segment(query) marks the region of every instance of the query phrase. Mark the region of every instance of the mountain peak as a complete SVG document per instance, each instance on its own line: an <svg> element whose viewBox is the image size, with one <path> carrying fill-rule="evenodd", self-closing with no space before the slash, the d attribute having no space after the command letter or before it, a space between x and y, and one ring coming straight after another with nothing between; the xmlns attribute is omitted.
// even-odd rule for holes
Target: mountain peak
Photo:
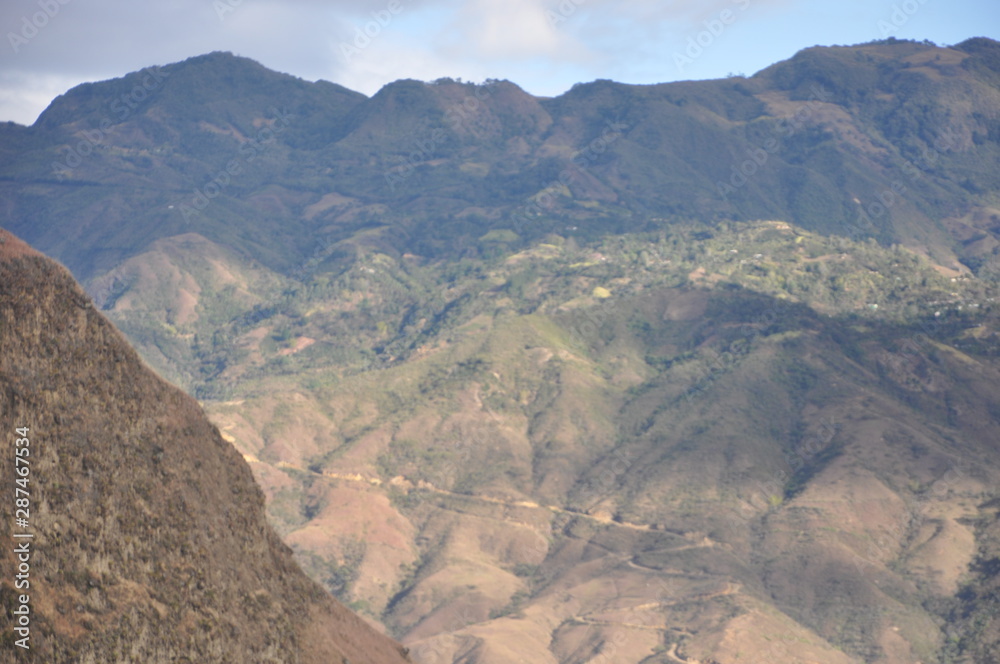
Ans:
<svg viewBox="0 0 1000 664"><path fill-rule="evenodd" d="M269 69L255 60L226 51L216 51L166 65L147 67L115 79L78 85L55 99L39 117L34 126L49 129L65 126L76 128L91 128L106 127L147 115L151 108L161 106L168 117L188 117L212 121L219 100L225 100L231 107L258 110L263 105L306 103L313 106L334 106L349 105L366 99L365 95L326 81L313 83L294 76Z"/></svg>

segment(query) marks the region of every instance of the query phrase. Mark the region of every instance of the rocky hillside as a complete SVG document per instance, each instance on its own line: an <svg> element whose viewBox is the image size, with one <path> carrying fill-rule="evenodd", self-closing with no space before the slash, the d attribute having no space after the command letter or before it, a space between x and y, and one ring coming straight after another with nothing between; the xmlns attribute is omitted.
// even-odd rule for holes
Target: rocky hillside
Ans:
<svg viewBox="0 0 1000 664"><path fill-rule="evenodd" d="M399 646L338 604L303 574L265 519L263 497L245 464L191 399L153 374L64 269L5 232L0 232L0 426L4 440L0 471L7 497L0 508L5 526L0 634L3 661L64 662L287 662L400 664L407 661Z"/></svg>

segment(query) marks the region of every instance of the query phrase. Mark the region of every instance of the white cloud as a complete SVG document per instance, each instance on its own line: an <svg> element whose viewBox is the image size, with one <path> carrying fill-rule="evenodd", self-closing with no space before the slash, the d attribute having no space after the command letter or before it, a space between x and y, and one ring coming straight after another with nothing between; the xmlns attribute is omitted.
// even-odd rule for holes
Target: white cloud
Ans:
<svg viewBox="0 0 1000 664"><path fill-rule="evenodd" d="M546 15L546 3L542 0L477 0L464 6L453 25L452 34L459 35L462 46L479 57L494 58L528 58L543 55L557 55L560 44L566 39L564 35L557 31Z"/></svg>
<svg viewBox="0 0 1000 664"><path fill-rule="evenodd" d="M350 89L371 95L378 91L385 83L404 78L411 78L419 80L432 80L446 76L473 79L477 77L473 67L468 64L455 63L426 51L414 50L404 43L386 41L366 49L346 66L338 66L332 76L328 77ZM340 45L334 45L338 59L340 56Z"/></svg>

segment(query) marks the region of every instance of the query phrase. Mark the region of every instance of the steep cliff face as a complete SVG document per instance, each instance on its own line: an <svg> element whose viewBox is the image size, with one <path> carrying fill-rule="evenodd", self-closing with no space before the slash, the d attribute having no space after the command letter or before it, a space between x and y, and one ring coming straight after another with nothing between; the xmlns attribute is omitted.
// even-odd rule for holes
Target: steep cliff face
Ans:
<svg viewBox="0 0 1000 664"><path fill-rule="evenodd" d="M245 463L205 417L195 401L150 372L119 333L95 309L67 271L0 230L0 468L3 547L1 570L0 660L49 662L192 662L401 663L407 661L401 647L330 598L295 566L290 552L265 522L263 498Z"/></svg>

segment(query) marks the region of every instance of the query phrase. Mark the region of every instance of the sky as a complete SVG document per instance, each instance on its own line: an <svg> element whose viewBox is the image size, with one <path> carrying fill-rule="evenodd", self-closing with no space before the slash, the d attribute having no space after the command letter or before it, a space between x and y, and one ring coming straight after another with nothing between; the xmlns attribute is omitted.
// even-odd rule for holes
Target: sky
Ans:
<svg viewBox="0 0 1000 664"><path fill-rule="evenodd" d="M993 0L678 0L663 2L607 0L176 0L140 3L134 0L0 0L0 120L31 124L56 96L80 83L115 78L147 66L168 64L213 51L227 51L254 59L269 68L310 80L324 79L370 95L389 82L406 77L426 81L447 77L477 82L490 78L511 80L533 95L556 96L579 82L605 79L640 84L752 74L809 46L854 44L885 38L928 40L940 45L955 44L975 35L1000 39L1000 2Z"/></svg>

